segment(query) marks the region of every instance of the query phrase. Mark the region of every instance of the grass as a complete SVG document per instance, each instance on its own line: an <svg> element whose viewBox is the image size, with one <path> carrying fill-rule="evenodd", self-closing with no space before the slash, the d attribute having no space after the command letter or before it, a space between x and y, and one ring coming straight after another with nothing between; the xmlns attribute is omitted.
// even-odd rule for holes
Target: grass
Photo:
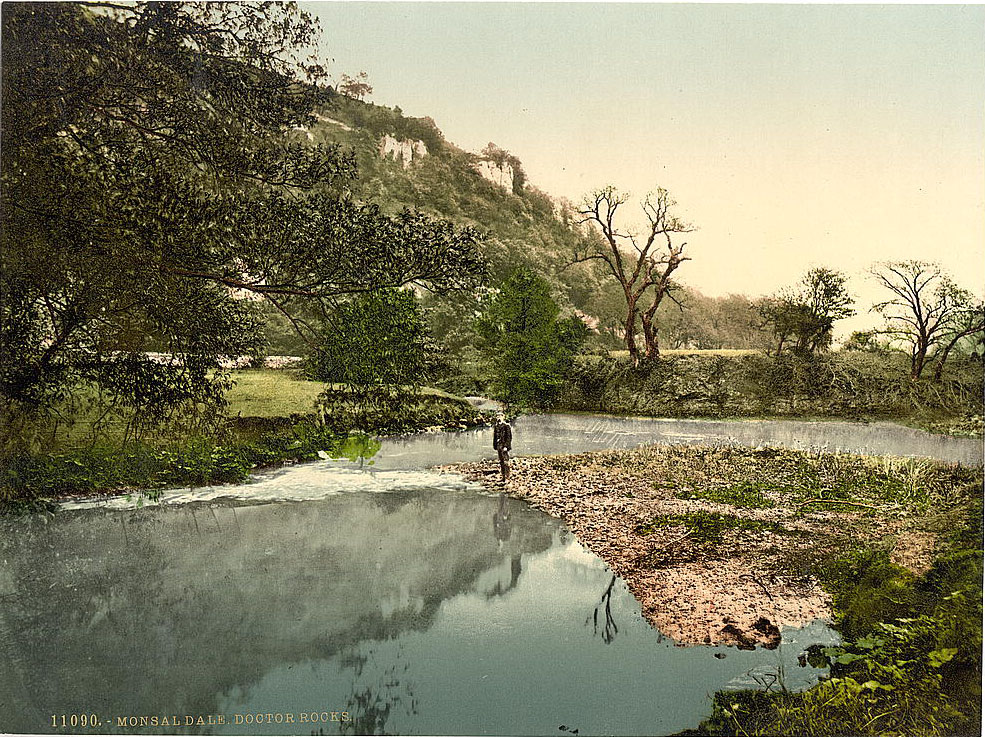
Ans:
<svg viewBox="0 0 985 737"><path fill-rule="evenodd" d="M636 526L635 533L642 535L647 535L666 527L685 527L692 541L699 544L716 545L721 544L725 532L731 530L758 532L771 532L777 534L793 534L779 523L745 518L714 512L696 512L690 513L657 516L649 522Z"/></svg>
<svg viewBox="0 0 985 737"><path fill-rule="evenodd" d="M114 419L95 427L93 412L62 428L56 437L31 453L26 451L0 458L0 511L30 511L51 498L68 495L126 491L135 488L152 490L169 486L189 486L243 481L254 468L316 458L321 451L350 447L353 429L370 435L412 432L431 427L460 428L485 421L484 416L465 400L432 388L394 403L350 402L351 395L337 386L307 380L290 370L244 370L233 372L234 386L228 391L227 425L208 437L184 432L125 439L126 422ZM333 403L319 407L324 389L335 389Z"/></svg>
<svg viewBox="0 0 985 737"><path fill-rule="evenodd" d="M241 416L268 417L285 417L295 414L307 414L314 411L316 399L326 387L324 383L303 379L292 370L280 370L261 369L236 371L232 372L235 385L225 394L229 404L227 412L232 417Z"/></svg>
<svg viewBox="0 0 985 737"><path fill-rule="evenodd" d="M766 489L762 483L744 481L724 488L717 487L683 490L677 493L677 498L688 500L699 499L725 504L740 508L759 509L774 507L776 503L764 493Z"/></svg>
<svg viewBox="0 0 985 737"><path fill-rule="evenodd" d="M225 394L229 404L227 412L231 417L241 416L266 417L287 417L293 414L306 414L314 411L317 398L327 388L341 388L337 385L314 381L305 378L297 372L290 370L257 369L232 371L234 386ZM423 396L460 399L455 395L432 387L421 387Z"/></svg>

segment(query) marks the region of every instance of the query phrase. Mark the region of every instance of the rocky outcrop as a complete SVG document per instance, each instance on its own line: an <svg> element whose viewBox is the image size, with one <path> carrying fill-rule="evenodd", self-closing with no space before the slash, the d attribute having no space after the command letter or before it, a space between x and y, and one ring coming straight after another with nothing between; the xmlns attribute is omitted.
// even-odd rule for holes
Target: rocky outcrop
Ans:
<svg viewBox="0 0 985 737"><path fill-rule="evenodd" d="M399 140L390 135L386 134L380 140L378 147L381 158L392 158L396 161L400 161L405 169L409 167L413 161L416 161L428 155L428 150L423 141L407 139Z"/></svg>
<svg viewBox="0 0 985 737"><path fill-rule="evenodd" d="M481 176L494 184L512 192L513 191L514 173L513 167L507 162L500 164L490 160L479 160L472 166Z"/></svg>

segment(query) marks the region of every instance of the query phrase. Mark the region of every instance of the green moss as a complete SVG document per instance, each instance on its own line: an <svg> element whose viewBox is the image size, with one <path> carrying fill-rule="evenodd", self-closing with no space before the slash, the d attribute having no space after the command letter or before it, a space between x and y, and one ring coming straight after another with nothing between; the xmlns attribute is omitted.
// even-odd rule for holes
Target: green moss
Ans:
<svg viewBox="0 0 985 737"><path fill-rule="evenodd" d="M862 548L837 557L823 566L820 573L821 583L832 595L836 620L842 633L848 638L860 636L871 630L878 623L906 616L912 609L915 599L914 585L916 578L911 572L891 562L887 551L878 549Z"/></svg>
<svg viewBox="0 0 985 737"><path fill-rule="evenodd" d="M690 489L679 491L676 496L684 500L702 499L718 503L728 504L735 507L746 508L770 508L775 506L775 502L763 493L767 485L753 482L742 482L728 487L712 487L700 489Z"/></svg>

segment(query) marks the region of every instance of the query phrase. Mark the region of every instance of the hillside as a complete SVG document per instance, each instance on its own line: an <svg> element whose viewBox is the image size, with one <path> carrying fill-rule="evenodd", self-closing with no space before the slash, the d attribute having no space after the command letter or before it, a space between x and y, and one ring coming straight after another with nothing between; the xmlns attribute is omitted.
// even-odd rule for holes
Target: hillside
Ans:
<svg viewBox="0 0 985 737"><path fill-rule="evenodd" d="M490 157L467 152L447 141L431 119L406 117L399 111L335 94L317 111L315 124L294 134L300 140L314 143L339 143L355 151L360 177L351 185L354 196L390 212L409 207L465 225L473 225L488 235L485 247L492 283L500 281L519 265L528 265L556 285L557 297L568 306L596 314L601 306L604 315L609 303L618 308L618 296L585 265L562 270L586 234L575 225L571 206L553 198L526 181L521 163L507 152L493 147Z"/></svg>
<svg viewBox="0 0 985 737"><path fill-rule="evenodd" d="M360 176L349 185L353 196L391 213L408 207L464 225L474 226L486 235L484 253L489 262L491 287L503 281L516 267L527 266L546 278L554 288L554 295L565 313L579 312L597 332L591 342L595 347L624 348L621 335L625 304L620 286L603 268L588 264L569 265L573 254L597 235L586 226L579 226L573 204L544 193L525 177L521 160L491 143L480 153L467 152L447 141L432 119L405 117L401 111L331 93L315 112L315 123L291 133L295 141L311 144L338 144L354 152ZM667 300L657 314L662 343L666 348L734 349L763 349L771 342L748 298L740 294L711 299L690 286L676 293L677 301ZM428 299L434 334L456 354L468 338L463 334L455 337L475 305L473 295L453 295L440 300ZM303 353L305 349L283 317L273 311L269 314L271 353Z"/></svg>

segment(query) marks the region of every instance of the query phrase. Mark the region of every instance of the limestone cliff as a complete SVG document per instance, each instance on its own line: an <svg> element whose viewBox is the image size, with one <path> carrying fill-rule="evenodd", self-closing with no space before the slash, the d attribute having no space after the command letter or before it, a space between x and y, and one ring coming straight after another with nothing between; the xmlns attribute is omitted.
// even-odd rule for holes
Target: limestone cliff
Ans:
<svg viewBox="0 0 985 737"><path fill-rule="evenodd" d="M395 161L400 161L405 169L409 167L411 163L428 155L428 151L424 142L419 140L415 141L410 139L400 140L386 133L380 140L378 147L379 154L383 158L392 157Z"/></svg>
<svg viewBox="0 0 985 737"><path fill-rule="evenodd" d="M513 192L514 172L513 168L507 161L500 164L490 160L480 160L473 165L476 171L487 180L498 186L502 187L508 191Z"/></svg>

